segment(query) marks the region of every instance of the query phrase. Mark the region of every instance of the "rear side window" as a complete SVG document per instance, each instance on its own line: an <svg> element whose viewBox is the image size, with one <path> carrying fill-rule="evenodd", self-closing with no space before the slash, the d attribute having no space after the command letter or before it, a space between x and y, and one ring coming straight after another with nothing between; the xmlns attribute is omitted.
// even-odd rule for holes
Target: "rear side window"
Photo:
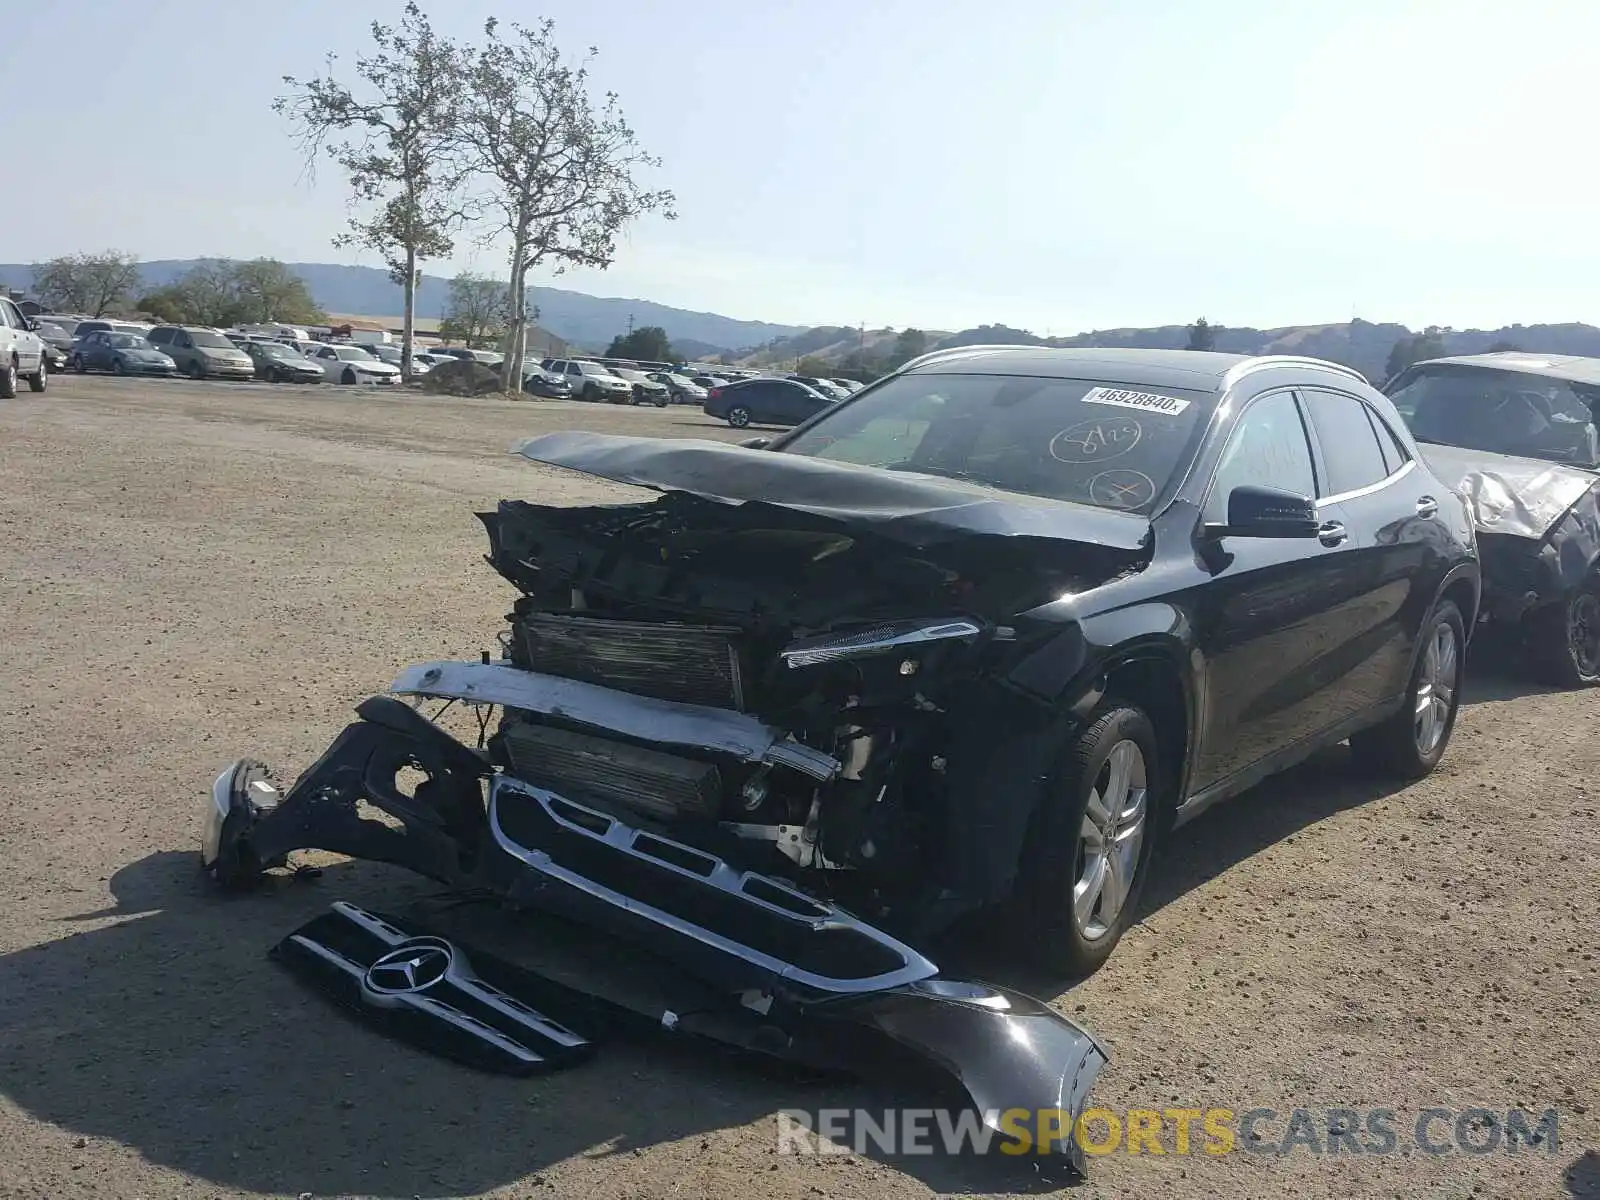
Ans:
<svg viewBox="0 0 1600 1200"><path fill-rule="evenodd" d="M1386 421L1375 410L1366 405L1367 415L1373 427L1378 440L1388 474L1393 474L1409 461L1410 456Z"/></svg>
<svg viewBox="0 0 1600 1200"><path fill-rule="evenodd" d="M1325 497L1343 494L1381 482L1391 473L1364 404L1357 398L1338 393L1308 389L1303 393L1328 472L1320 494Z"/></svg>

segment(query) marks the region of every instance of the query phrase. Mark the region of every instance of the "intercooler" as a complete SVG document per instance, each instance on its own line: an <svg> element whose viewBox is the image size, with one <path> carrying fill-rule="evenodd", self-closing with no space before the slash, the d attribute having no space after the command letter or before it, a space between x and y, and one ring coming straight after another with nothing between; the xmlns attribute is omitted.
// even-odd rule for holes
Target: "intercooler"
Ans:
<svg viewBox="0 0 1600 1200"><path fill-rule="evenodd" d="M514 631L527 665L534 670L653 698L743 711L745 699L736 629L687 624L600 619L562 614L534 613L515 621Z"/></svg>
<svg viewBox="0 0 1600 1200"><path fill-rule="evenodd" d="M600 737L523 721L512 721L503 728L501 738L512 774L525 781L569 797L607 803L665 820L683 816L715 816L722 787L718 766Z"/></svg>

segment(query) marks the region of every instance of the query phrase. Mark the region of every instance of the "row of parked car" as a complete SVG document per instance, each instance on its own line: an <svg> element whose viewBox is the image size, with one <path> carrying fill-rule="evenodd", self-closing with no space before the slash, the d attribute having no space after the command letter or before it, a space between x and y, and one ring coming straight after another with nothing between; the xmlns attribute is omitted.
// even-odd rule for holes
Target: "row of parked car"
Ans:
<svg viewBox="0 0 1600 1200"><path fill-rule="evenodd" d="M196 379L258 379L283 383L315 383L319 382L397 384L401 379L400 348L382 343L335 342L188 325L151 325L134 322L50 314L35 319L36 333L45 344L47 365L51 370L149 376L186 376ZM497 368L503 357L492 352L448 347L413 353L413 374L424 374L434 366L464 357Z"/></svg>

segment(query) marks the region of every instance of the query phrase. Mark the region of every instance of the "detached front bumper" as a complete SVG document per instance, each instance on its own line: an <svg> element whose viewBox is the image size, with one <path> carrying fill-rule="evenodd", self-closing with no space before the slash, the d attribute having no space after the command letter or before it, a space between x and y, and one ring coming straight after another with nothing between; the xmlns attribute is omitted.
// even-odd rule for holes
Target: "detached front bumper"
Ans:
<svg viewBox="0 0 1600 1200"><path fill-rule="evenodd" d="M1091 1035L1037 1000L987 984L942 978L934 961L880 929L775 877L742 870L713 854L509 776L399 700L377 696L358 705L357 718L285 794L271 784L261 763L242 759L216 778L206 812L201 863L224 886L246 885L296 850L314 848L400 865L452 887L486 891L515 907L556 912L649 949L722 996L731 1015L758 1013L794 1057L820 1066L872 1073L908 1058L944 1073L993 1128L1009 1110L1026 1110L1030 1128L1041 1111L1055 1110L1061 1129L1071 1130L1108 1055ZM640 698L492 664L454 663L414 666L395 681L395 690L530 708L559 708L566 718L610 728L645 721L656 738L709 745L751 761L780 762L824 779L836 763L741 714ZM420 769L426 781L405 792L395 782L405 768ZM1082 1168L1071 1139L1032 1152L1064 1152ZM394 821L369 820L360 811L371 804Z"/></svg>

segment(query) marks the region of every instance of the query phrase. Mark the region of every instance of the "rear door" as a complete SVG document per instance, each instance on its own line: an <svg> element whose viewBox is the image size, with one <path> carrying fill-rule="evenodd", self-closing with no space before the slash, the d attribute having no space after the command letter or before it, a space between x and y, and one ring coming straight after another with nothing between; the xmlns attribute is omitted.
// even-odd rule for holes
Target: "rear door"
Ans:
<svg viewBox="0 0 1600 1200"><path fill-rule="evenodd" d="M1394 699L1406 690L1419 634L1449 562L1438 547L1450 544L1432 482L1414 464L1381 415L1359 397L1329 389L1301 389L1318 446L1324 481L1318 504L1335 504L1342 511L1350 537L1344 556L1351 560L1350 578L1361 600L1340 610L1348 671L1340 704L1342 718Z"/></svg>

